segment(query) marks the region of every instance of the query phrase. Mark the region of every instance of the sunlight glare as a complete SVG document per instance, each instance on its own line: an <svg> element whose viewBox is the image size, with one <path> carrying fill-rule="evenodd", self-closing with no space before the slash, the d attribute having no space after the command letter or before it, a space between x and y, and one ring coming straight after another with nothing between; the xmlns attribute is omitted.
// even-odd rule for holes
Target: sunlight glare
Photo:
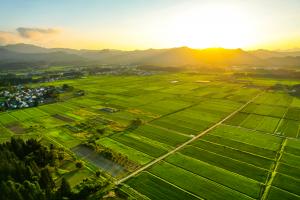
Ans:
<svg viewBox="0 0 300 200"><path fill-rule="evenodd" d="M199 8L193 8L177 14L173 17L173 21L170 27L170 32L174 41L178 44L178 42L183 45L196 48L217 47L232 48L247 47L255 42L255 29L254 25L251 21L250 17L239 9L231 6L223 5L209 5L207 6L203 6Z"/></svg>

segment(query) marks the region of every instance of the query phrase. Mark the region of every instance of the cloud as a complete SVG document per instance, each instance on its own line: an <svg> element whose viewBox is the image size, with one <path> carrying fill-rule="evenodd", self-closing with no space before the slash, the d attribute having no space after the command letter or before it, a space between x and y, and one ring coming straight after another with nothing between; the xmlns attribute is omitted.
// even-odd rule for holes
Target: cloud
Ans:
<svg viewBox="0 0 300 200"><path fill-rule="evenodd" d="M34 28L20 27L16 29L17 33L22 37L28 39L39 39L46 36L48 37L54 35L58 34L60 31L57 29L50 28L46 29L40 28Z"/></svg>
<svg viewBox="0 0 300 200"><path fill-rule="evenodd" d="M1 45L5 44L9 44L22 42L22 38L19 38L21 37L15 34L15 33L3 31L0 31L0 43Z"/></svg>
<svg viewBox="0 0 300 200"><path fill-rule="evenodd" d="M0 45L12 44L19 43L29 43L39 45L47 45L51 44L55 41L60 40L62 37L61 33L62 33L60 29L52 28L46 28L48 29L40 28L34 28L20 27L15 29L15 31L6 31L0 30Z"/></svg>

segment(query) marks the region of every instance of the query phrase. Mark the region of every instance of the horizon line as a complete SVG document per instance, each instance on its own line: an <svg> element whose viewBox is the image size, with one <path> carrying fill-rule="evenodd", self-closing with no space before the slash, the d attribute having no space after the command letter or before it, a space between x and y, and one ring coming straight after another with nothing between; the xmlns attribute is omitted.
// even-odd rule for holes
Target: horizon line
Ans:
<svg viewBox="0 0 300 200"><path fill-rule="evenodd" d="M227 48L219 46L219 47L214 46L202 48L196 48L190 47L185 45L181 46L168 47L156 48L151 47L149 48L136 48L126 49L122 48L118 49L114 48L98 48L100 49L92 48L81 48L61 47L48 47L41 45L30 43L24 43L20 42L22 43L14 43L0 44L0 48L1 47L16 45L29 45L42 48L51 49L62 49L79 50L77 51L84 50L89 50L96 51L107 50L126 51L137 51L154 50L173 49L183 48L187 48L195 50L217 49L236 50L241 49L239 50L248 51L256 51L260 50L271 51L296 51L300 51L300 47L289 48L283 49L261 48L244 48L240 47L234 48Z"/></svg>

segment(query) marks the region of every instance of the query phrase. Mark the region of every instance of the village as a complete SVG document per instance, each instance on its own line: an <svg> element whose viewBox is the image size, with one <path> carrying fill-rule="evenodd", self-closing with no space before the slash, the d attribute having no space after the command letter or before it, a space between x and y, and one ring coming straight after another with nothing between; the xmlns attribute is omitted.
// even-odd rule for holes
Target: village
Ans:
<svg viewBox="0 0 300 200"><path fill-rule="evenodd" d="M37 106L41 104L51 103L57 101L60 94L74 89L70 86L69 86L65 83L64 85L60 87L48 86L43 86L35 88L29 88L22 85L4 88L0 91L0 111L25 108L33 107Z"/></svg>

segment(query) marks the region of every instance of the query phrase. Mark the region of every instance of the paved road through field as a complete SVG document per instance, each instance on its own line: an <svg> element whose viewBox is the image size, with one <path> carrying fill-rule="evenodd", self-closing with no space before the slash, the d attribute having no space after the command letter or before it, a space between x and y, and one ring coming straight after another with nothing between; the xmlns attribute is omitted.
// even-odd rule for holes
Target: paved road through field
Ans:
<svg viewBox="0 0 300 200"><path fill-rule="evenodd" d="M150 167L155 164L181 149L187 145L191 143L207 133L215 128L220 125L228 119L240 111L244 108L249 104L254 101L257 97L261 95L264 92L260 93L246 103L236 110L220 121L215 124L209 128L200 133L186 142L182 144L174 149L163 155L155 159L149 163L138 169L127 176L117 181L116 182L117 185L122 183L132 177L136 175Z"/></svg>

